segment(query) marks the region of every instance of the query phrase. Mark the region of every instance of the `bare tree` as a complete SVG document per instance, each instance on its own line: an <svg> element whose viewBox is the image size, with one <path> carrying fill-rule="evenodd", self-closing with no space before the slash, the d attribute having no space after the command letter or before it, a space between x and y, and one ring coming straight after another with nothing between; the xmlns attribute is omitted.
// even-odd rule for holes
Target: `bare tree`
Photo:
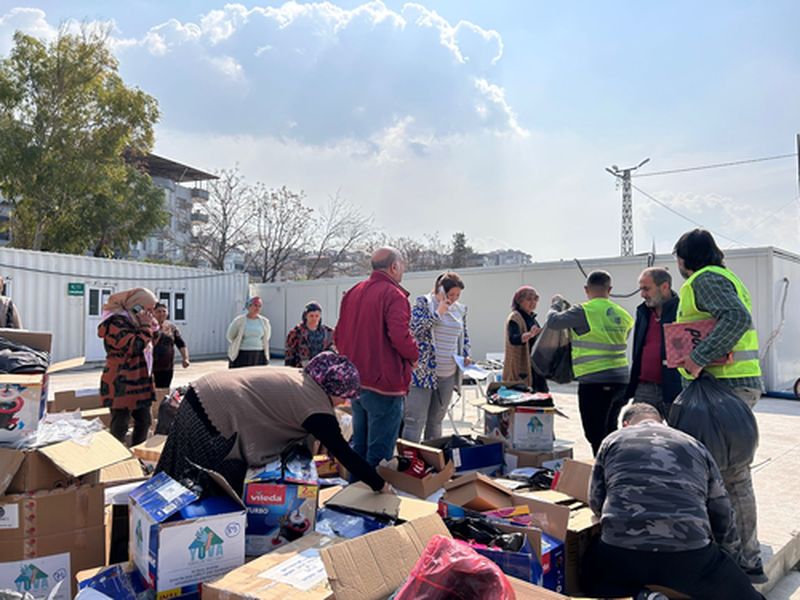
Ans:
<svg viewBox="0 0 800 600"><path fill-rule="evenodd" d="M226 260L232 252L245 250L249 242L248 231L254 219L254 208L251 188L246 185L237 167L232 170L221 170L219 179L210 181L209 186L209 199L200 217L203 221L195 226L195 230L188 254L192 259L205 259L213 269L224 270Z"/></svg>
<svg viewBox="0 0 800 600"><path fill-rule="evenodd" d="M313 250L308 259L306 271L306 279L316 279L330 277L340 273L343 262L351 263L350 254L369 240L373 229L373 217L364 216L357 207L342 197L338 192L329 199L328 205L320 211L312 226L316 233L313 240Z"/></svg>
<svg viewBox="0 0 800 600"><path fill-rule="evenodd" d="M254 199L256 219L256 237L258 245L257 258L257 270L262 282L271 282L276 281L283 268L291 261L297 258L306 249L313 217L313 210L304 204L305 195L303 191L295 193L284 186L278 189L270 189L260 184L254 190Z"/></svg>

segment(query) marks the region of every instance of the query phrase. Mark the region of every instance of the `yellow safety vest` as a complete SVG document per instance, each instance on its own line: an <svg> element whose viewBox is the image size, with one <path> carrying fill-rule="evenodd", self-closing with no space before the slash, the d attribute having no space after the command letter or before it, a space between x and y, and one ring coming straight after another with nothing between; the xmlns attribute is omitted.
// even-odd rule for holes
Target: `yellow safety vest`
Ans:
<svg viewBox="0 0 800 600"><path fill-rule="evenodd" d="M699 275L706 272L712 272L724 277L734 285L739 298L751 315L751 327L739 340L733 347L733 363L724 365L708 365L704 369L718 378L733 378L756 377L762 376L758 355L759 349L757 332L752 327L752 307L750 293L740 279L732 272L725 268L717 266L707 266L693 273L682 286L680 292L680 298L676 322L683 323L715 318L711 314L698 309L692 284ZM695 379L685 369L679 368L681 375L688 379Z"/></svg>
<svg viewBox="0 0 800 600"><path fill-rule="evenodd" d="M626 351L628 335L633 325L633 318L620 306L606 298L595 298L582 304L589 326L589 332L581 336L572 331L571 338L573 371L576 378L589 374L628 366Z"/></svg>

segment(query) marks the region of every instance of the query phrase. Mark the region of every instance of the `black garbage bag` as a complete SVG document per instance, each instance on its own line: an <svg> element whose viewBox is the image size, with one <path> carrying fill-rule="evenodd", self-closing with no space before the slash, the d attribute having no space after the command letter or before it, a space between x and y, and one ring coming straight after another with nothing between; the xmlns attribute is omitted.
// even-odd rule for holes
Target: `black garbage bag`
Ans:
<svg viewBox="0 0 800 600"><path fill-rule="evenodd" d="M188 386L182 386L172 391L160 400L157 417L157 423L155 433L162 435L168 435L173 422L174 421L181 403L188 390Z"/></svg>
<svg viewBox="0 0 800 600"><path fill-rule="evenodd" d="M554 330L545 325L537 337L532 349L531 358L532 365L536 373L548 379L562 384L571 382L574 377L572 367L570 330ZM562 299L559 310L566 310L570 306L568 302Z"/></svg>
<svg viewBox="0 0 800 600"><path fill-rule="evenodd" d="M50 354L45 351L36 350L25 345L12 342L6 338L0 337L0 373L27 373L32 374L45 373L50 364Z"/></svg>
<svg viewBox="0 0 800 600"><path fill-rule="evenodd" d="M670 425L692 436L702 442L712 455L721 471L748 465L752 462L759 440L757 423L752 411L746 403L734 393L730 387L719 381L711 374L703 372L698 379L691 382L674 401L670 410L668 420Z"/></svg>

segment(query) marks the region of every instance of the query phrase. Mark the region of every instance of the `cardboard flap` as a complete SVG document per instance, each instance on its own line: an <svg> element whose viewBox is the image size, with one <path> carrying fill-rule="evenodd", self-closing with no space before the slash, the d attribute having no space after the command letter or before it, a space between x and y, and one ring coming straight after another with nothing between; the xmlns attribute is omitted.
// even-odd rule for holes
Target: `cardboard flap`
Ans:
<svg viewBox="0 0 800 600"><path fill-rule="evenodd" d="M446 466L444 451L438 448L408 441L402 439L398 439L397 444L398 453L402 454L403 447L416 450L424 461L438 472L441 472Z"/></svg>
<svg viewBox="0 0 800 600"><path fill-rule="evenodd" d="M451 490L473 482L478 481L486 485L494 488L498 491L511 497L511 492L505 487L497 483L491 478L480 473L469 473L449 482L444 486L445 490Z"/></svg>
<svg viewBox="0 0 800 600"><path fill-rule="evenodd" d="M490 414L501 414L508 411L513 409L513 406L503 406L494 404L486 403L482 403L479 408Z"/></svg>
<svg viewBox="0 0 800 600"><path fill-rule="evenodd" d="M218 473L210 469L207 469L198 465L187 459L187 461L195 467L207 474L228 496L237 502L242 508L246 510L246 507L242 499L238 496L225 478Z"/></svg>
<svg viewBox="0 0 800 600"><path fill-rule="evenodd" d="M9 384L25 386L29 386L41 384L42 380L44 374L0 374L0 384Z"/></svg>
<svg viewBox="0 0 800 600"><path fill-rule="evenodd" d="M21 465L24 459L24 454L22 451L8 448L0 448L0 496L3 496Z"/></svg>
<svg viewBox="0 0 800 600"><path fill-rule="evenodd" d="M115 464L105 467L100 470L99 483L104 484L115 484L121 482L143 479L146 477L140 462L136 458L131 458Z"/></svg>
<svg viewBox="0 0 800 600"><path fill-rule="evenodd" d="M354 509L366 513L409 521L436 513L437 505L433 503L415 499L397 496L393 494L376 493L362 482L349 485L337 493L327 501L327 505Z"/></svg>
<svg viewBox="0 0 800 600"><path fill-rule="evenodd" d="M182 508L200 499L196 494L163 472L159 472L149 480L131 492L129 498L134 502L157 523L161 523Z"/></svg>
<svg viewBox="0 0 800 600"><path fill-rule="evenodd" d="M57 362L53 364L48 368L47 373L53 373L79 367L85 365L85 357L78 357L70 359Z"/></svg>
<svg viewBox="0 0 800 600"><path fill-rule="evenodd" d="M387 528L322 549L320 553L332 589L336 598L351 600L384 600L403 584L433 535L451 537L440 516L434 515L417 519L400 526Z"/></svg>
<svg viewBox="0 0 800 600"><path fill-rule="evenodd" d="M86 444L69 440L38 449L38 452L47 457L58 469L71 476L78 477L132 457L131 452L107 431L101 431L93 434Z"/></svg>
<svg viewBox="0 0 800 600"><path fill-rule="evenodd" d="M554 485L554 489L570 496L587 504L589 503L589 487L593 463L569 459L565 459L563 466Z"/></svg>
<svg viewBox="0 0 800 600"><path fill-rule="evenodd" d="M4 338L13 343L27 346L35 350L49 352L51 351L52 339L52 334L49 332L37 332L33 331L16 329L0 328L0 337Z"/></svg>
<svg viewBox="0 0 800 600"><path fill-rule="evenodd" d="M514 494L513 499L514 504L527 506L535 525L549 535L560 540L564 540L566 535L570 518L570 510L568 506L560 505L525 496Z"/></svg>

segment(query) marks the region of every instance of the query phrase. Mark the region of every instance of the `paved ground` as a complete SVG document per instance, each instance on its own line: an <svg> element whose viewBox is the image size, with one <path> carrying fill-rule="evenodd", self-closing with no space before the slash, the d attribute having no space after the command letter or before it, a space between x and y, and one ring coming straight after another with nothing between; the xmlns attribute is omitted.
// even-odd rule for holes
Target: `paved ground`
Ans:
<svg viewBox="0 0 800 600"><path fill-rule="evenodd" d="M767 572L771 579L765 588L769 600L800 600L800 572L791 570L800 560L800 486L797 481L800 470L800 439L797 434L800 429L800 401L764 399L757 404L755 411L759 425L761 438L753 469L754 484L758 503L759 534ZM554 391L557 405L569 418L557 418L555 429L557 439L574 441L574 454L576 458L591 458L591 448L583 438L579 419L574 385L556 387ZM481 400L475 389L466 389L463 420L461 403L454 406L452 423L445 422L447 434L455 428L459 433L482 432L478 409L473 406ZM98 386L101 369L95 368L54 374L51 379L51 391ZM207 373L227 368L227 360L196 362L187 369L176 368L173 386L183 385Z"/></svg>

